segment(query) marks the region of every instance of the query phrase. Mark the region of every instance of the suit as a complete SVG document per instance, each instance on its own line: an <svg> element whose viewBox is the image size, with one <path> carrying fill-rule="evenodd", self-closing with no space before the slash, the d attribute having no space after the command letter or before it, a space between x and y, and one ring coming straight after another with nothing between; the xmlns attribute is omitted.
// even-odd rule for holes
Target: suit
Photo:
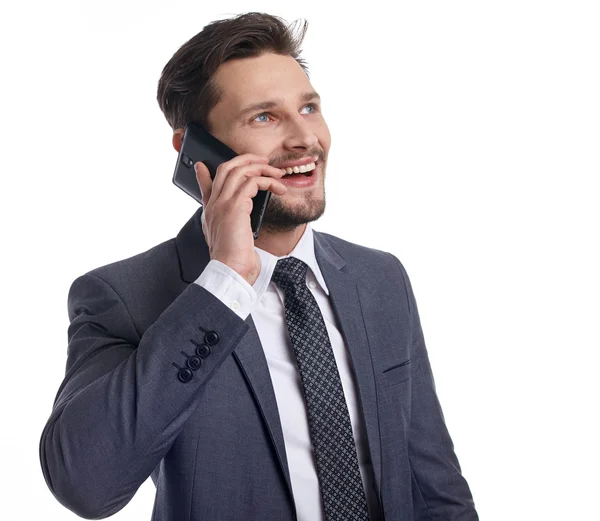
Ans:
<svg viewBox="0 0 600 521"><path fill-rule="evenodd" d="M278 410L263 350L251 317L243 320L195 281L211 258L201 228L201 206L175 237L147 251L89 272L75 279L68 293L69 330L66 373L40 441L40 461L48 487L62 504L84 518L105 518L123 508L150 475L157 489L152 521L233 520L295 520L295 508ZM474 521L478 519L467 482L463 478L437 397L415 300L405 269L392 254L353 244L333 236L314 231L315 254L350 353L364 417L377 494L386 521ZM198 350L202 353L202 364L193 370L186 367L186 358Z"/></svg>

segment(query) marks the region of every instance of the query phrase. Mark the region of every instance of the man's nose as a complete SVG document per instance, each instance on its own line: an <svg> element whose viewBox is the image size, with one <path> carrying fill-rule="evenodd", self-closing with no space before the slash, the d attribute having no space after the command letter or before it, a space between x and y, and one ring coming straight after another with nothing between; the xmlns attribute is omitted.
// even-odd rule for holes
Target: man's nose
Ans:
<svg viewBox="0 0 600 521"><path fill-rule="evenodd" d="M291 148L296 147L303 147L308 149L314 147L318 143L318 139L311 125L300 115L291 119L286 134L286 146Z"/></svg>

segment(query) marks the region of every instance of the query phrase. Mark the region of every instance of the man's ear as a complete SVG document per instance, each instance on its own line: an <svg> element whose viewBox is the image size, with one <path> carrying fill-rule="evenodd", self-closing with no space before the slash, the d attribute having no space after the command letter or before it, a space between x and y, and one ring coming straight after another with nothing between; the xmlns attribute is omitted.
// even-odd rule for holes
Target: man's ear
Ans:
<svg viewBox="0 0 600 521"><path fill-rule="evenodd" d="M184 128L179 128L174 131L172 139L172 143L175 150L179 153L184 132Z"/></svg>

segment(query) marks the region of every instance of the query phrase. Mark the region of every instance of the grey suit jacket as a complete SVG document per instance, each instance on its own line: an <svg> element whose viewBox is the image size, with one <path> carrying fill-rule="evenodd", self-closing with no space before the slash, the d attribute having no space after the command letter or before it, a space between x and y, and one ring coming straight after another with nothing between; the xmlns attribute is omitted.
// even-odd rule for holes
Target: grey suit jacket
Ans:
<svg viewBox="0 0 600 521"><path fill-rule="evenodd" d="M210 259L200 222L201 207L174 238L127 259L97 268L75 279L68 293L69 328L66 373L40 441L40 460L46 483L59 502L83 518L106 518L124 507L149 475L157 488L152 521L255 520L295 520L296 516L281 426L267 364L251 315L245 321L195 281ZM314 235L316 257L330 292L333 307L350 353L364 417L377 492L386 521L474 521L478 519L467 482L463 478L436 394L413 292L404 267L392 254L360 246L315 230ZM196 353L202 362L192 370L186 365Z"/></svg>

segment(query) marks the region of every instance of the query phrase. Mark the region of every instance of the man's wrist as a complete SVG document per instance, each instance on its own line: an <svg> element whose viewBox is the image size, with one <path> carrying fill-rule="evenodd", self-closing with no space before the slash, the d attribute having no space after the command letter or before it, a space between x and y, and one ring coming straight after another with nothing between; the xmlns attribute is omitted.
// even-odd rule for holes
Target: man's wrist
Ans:
<svg viewBox="0 0 600 521"><path fill-rule="evenodd" d="M224 263L213 258L208 264L195 282L210 292L243 319L245 320L254 307L258 299L256 292L250 283L236 271L232 268Z"/></svg>
<svg viewBox="0 0 600 521"><path fill-rule="evenodd" d="M220 265L224 266L235 272L235 274L242 278L251 286L255 283L260 273L261 268L260 263L260 257L256 254L259 263L257 268L249 270L246 266L240 264L234 261L230 261L226 259L219 259L215 258L211 259L220 263Z"/></svg>

